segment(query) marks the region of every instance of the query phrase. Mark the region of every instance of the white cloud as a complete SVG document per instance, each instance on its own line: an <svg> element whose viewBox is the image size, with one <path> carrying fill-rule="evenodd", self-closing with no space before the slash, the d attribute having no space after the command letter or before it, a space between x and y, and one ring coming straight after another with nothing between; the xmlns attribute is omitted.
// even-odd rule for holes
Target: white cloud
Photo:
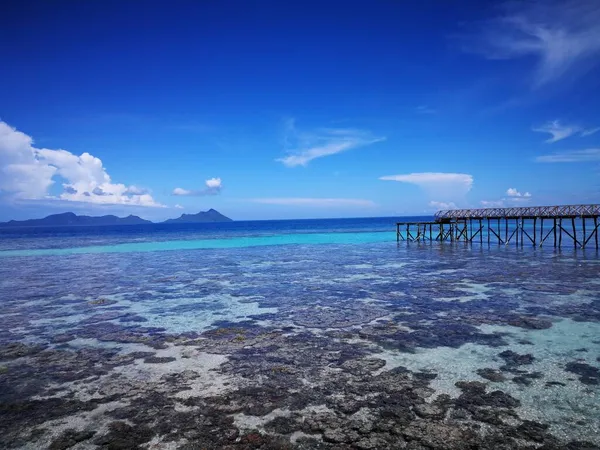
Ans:
<svg viewBox="0 0 600 450"><path fill-rule="evenodd" d="M221 179L219 178L212 178L207 180L206 179L205 183L208 188L215 189L220 189L222 185Z"/></svg>
<svg viewBox="0 0 600 450"><path fill-rule="evenodd" d="M479 53L489 59L512 59L532 57L538 61L533 84L539 86L556 81L567 73L588 62L592 64L597 63L600 50L600 9L596 0L571 0L563 1L555 0L536 2L508 2L504 4L502 13L494 19L481 23L481 32L466 46L465 50Z"/></svg>
<svg viewBox="0 0 600 450"><path fill-rule="evenodd" d="M457 208L456 204L452 202L448 202L430 201L429 206L436 209L441 210L457 209Z"/></svg>
<svg viewBox="0 0 600 450"><path fill-rule="evenodd" d="M173 190L172 195L179 196L185 196L193 194L191 193L193 192L188 190L181 188L178 187Z"/></svg>
<svg viewBox="0 0 600 450"><path fill-rule="evenodd" d="M374 202L370 200L345 198L300 198L289 197L285 198L260 198L250 199L251 202L257 203L274 205L297 206L326 207L373 207L377 205Z"/></svg>
<svg viewBox="0 0 600 450"><path fill-rule="evenodd" d="M182 205L178 204L174 205L174 208L179 209L184 209L184 207Z"/></svg>
<svg viewBox="0 0 600 450"><path fill-rule="evenodd" d="M151 206L162 206L154 200L150 194L135 186L113 183L101 160L86 152L78 156L64 150L41 149L34 147L32 138L0 121L0 179L0 191L6 192L15 199L54 199L112 205ZM56 181L57 176L63 180L61 193L56 197L49 195L49 189Z"/></svg>
<svg viewBox="0 0 600 450"><path fill-rule="evenodd" d="M385 140L383 137L375 137L368 132L362 130L341 128L331 129L319 129L312 132L300 132L296 129L294 120L289 120L286 124L284 139L284 148L289 155L285 157L276 159L276 161L281 162L288 167L305 166L314 159L332 155L356 148L373 144Z"/></svg>
<svg viewBox="0 0 600 450"><path fill-rule="evenodd" d="M172 195L177 196L197 196L216 195L220 193L222 188L222 182L221 178L210 178L205 181L205 188L197 190L189 190L182 188L178 187L173 190Z"/></svg>
<svg viewBox="0 0 600 450"><path fill-rule="evenodd" d="M381 176L380 180L394 181L413 184L418 186L426 192L430 199L435 199L442 202L454 202L462 200L471 189L473 184L473 179L472 175L460 173L446 173L425 172L421 173L414 173L398 175Z"/></svg>
<svg viewBox="0 0 600 450"><path fill-rule="evenodd" d="M536 162L548 163L575 162L583 162L600 161L600 148L589 148L591 149L576 150L572 151L558 152L552 154L540 156L536 158Z"/></svg>
<svg viewBox="0 0 600 450"><path fill-rule="evenodd" d="M508 195L510 197L521 197L526 198L531 197L531 194L528 192L522 193L517 190L518 189L513 188L509 188L508 190L507 188L506 195Z"/></svg>

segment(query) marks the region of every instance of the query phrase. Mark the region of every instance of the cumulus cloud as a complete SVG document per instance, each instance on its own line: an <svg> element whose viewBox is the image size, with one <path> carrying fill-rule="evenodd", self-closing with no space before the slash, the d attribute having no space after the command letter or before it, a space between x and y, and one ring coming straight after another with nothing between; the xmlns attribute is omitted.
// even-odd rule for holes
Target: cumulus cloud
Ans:
<svg viewBox="0 0 600 450"><path fill-rule="evenodd" d="M160 206L149 193L135 186L113 183L100 159L86 152L78 156L62 149L56 150L34 147L31 137L0 120L0 190L16 199L54 199L111 205ZM50 195L49 191L58 179L62 180L62 192L57 196Z"/></svg>
<svg viewBox="0 0 600 450"><path fill-rule="evenodd" d="M143 195L149 193L148 189L142 188L134 185L127 187L127 194L134 195Z"/></svg>
<svg viewBox="0 0 600 450"><path fill-rule="evenodd" d="M522 193L517 190L518 189L513 188L509 188L508 190L507 188L506 195L508 195L510 197L521 197L526 198L531 197L531 194L528 192Z"/></svg>
<svg viewBox="0 0 600 450"><path fill-rule="evenodd" d="M212 178L205 181L206 186L211 189L220 189L222 184L221 179L219 178Z"/></svg>
<svg viewBox="0 0 600 450"><path fill-rule="evenodd" d="M430 201L429 204L430 207L440 210L444 210L457 209L457 208L456 204L452 202L448 202Z"/></svg>
<svg viewBox="0 0 600 450"><path fill-rule="evenodd" d="M580 65L597 63L600 52L600 8L597 0L552 0L537 2L508 2L503 5L498 17L481 23L479 32L469 38L463 48L467 51L478 53L489 59L507 60L530 57L537 61L534 77L534 85L538 86L557 81L567 73L572 72Z"/></svg>
<svg viewBox="0 0 600 450"><path fill-rule="evenodd" d="M258 198L250 199L251 202L257 203L274 205L297 206L324 207L373 207L377 205L371 200L346 198L307 198L287 197L285 198Z"/></svg>
<svg viewBox="0 0 600 450"><path fill-rule="evenodd" d="M189 190L182 188L178 187L173 190L172 195L177 196L199 196L216 195L220 193L222 189L222 182L221 178L210 178L205 181L205 188L196 190Z"/></svg>
<svg viewBox="0 0 600 450"><path fill-rule="evenodd" d="M184 209L184 207L182 205L178 204L174 205L174 208L179 209Z"/></svg>
<svg viewBox="0 0 600 450"><path fill-rule="evenodd" d="M578 125L568 125L562 124L558 119L553 121L550 121L540 127L532 128L532 131L551 134L551 138L547 139L545 143L553 143L577 134L582 137L588 136L593 134L600 130L600 128L586 129Z"/></svg>
<svg viewBox="0 0 600 450"><path fill-rule="evenodd" d="M286 124L284 138L284 149L289 155L275 160L282 163L288 167L307 166L309 162L315 159L340 153L348 150L373 144L385 140L383 137L376 137L366 131L356 129L340 128L324 128L309 132L301 132L296 129L294 120L289 120Z"/></svg>
<svg viewBox="0 0 600 450"><path fill-rule="evenodd" d="M380 180L394 181L416 185L423 189L431 199L435 199L442 202L454 202L463 198L471 189L473 185L473 178L471 174L455 173L422 172L424 173L413 173L397 175L381 176Z"/></svg>
<svg viewBox="0 0 600 450"><path fill-rule="evenodd" d="M556 152L552 154L543 155L536 158L536 162L547 163L560 163L583 162L587 162L600 161L600 148L588 148L590 149L577 150L560 152Z"/></svg>

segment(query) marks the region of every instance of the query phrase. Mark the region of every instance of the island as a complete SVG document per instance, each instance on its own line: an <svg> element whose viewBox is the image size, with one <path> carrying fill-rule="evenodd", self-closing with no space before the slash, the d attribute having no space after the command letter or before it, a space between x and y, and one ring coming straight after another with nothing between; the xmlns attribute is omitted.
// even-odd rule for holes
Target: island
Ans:
<svg viewBox="0 0 600 450"><path fill-rule="evenodd" d="M194 214L182 214L179 218L175 219L169 219L161 223L169 224L176 223L194 223L217 222L229 222L233 220L223 215L217 211L212 208L207 211Z"/></svg>
<svg viewBox="0 0 600 450"><path fill-rule="evenodd" d="M50 227L73 226L102 226L125 225L136 225L153 224L154 222L146 220L134 215L130 215L126 217L118 217L114 215L95 216L77 215L72 212L65 212L67 213L55 214L40 219L16 220L11 220L7 222L0 222L0 228L17 227ZM229 222L233 220L212 209L205 212L200 212L196 214L184 214L176 219L169 219L160 223L164 224L183 223Z"/></svg>

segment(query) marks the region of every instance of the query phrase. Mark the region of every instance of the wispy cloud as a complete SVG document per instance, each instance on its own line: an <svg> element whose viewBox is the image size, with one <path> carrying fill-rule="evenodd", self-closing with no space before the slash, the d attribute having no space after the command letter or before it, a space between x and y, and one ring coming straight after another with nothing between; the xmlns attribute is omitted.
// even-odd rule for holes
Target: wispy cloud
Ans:
<svg viewBox="0 0 600 450"><path fill-rule="evenodd" d="M501 208L506 206L504 200L494 200L490 201L486 200L482 200L480 203L483 207L488 208Z"/></svg>
<svg viewBox="0 0 600 450"><path fill-rule="evenodd" d="M417 115L418 114L436 114L437 112L438 111L432 108L427 105L421 105L416 108Z"/></svg>
<svg viewBox="0 0 600 450"><path fill-rule="evenodd" d="M531 197L531 194L528 192L521 193L515 188L508 188L506 192L506 196L507 195L510 197L521 197L526 198Z"/></svg>
<svg viewBox="0 0 600 450"><path fill-rule="evenodd" d="M0 120L0 191L5 193L13 200L33 200L64 201L111 205L143 206L162 207L146 189L113 182L100 159L86 152L76 155L66 150L60 149L35 148L31 137ZM57 181L62 183L62 191L56 196L50 194L50 189Z"/></svg>
<svg viewBox="0 0 600 450"><path fill-rule="evenodd" d="M547 163L559 163L582 162L600 161L600 148L592 148L588 149L558 152L551 154L540 156L536 158L536 162Z"/></svg>
<svg viewBox="0 0 600 450"><path fill-rule="evenodd" d="M499 16L479 24L482 30L475 36L471 36L468 44L464 46L465 50L478 53L489 59L514 59L533 56L537 61L533 85L539 86L556 81L568 72L572 72L580 64L597 62L597 57L600 52L600 8L597 0L551 0L538 2L508 2L503 5Z"/></svg>
<svg viewBox="0 0 600 450"><path fill-rule="evenodd" d="M521 193L518 189L514 188L508 188L505 194L507 196L497 200L482 200L480 203L483 207L490 208L508 207L528 204L532 200L532 195L528 192Z"/></svg>
<svg viewBox="0 0 600 450"><path fill-rule="evenodd" d="M554 120L547 123L541 126L532 128L532 131L546 133L551 134L549 135L553 136L545 141L547 143L553 143L571 136L582 131L582 129L580 126L572 125L565 125L561 124L559 120Z"/></svg>
<svg viewBox="0 0 600 450"><path fill-rule="evenodd" d="M568 125L562 124L559 120L550 121L541 126L532 128L532 131L551 134L551 138L547 139L545 143L554 143L574 135L578 135L583 137L588 136L600 131L600 127L591 129L585 129L581 126L572 124Z"/></svg>
<svg viewBox="0 0 600 450"><path fill-rule="evenodd" d="M198 196L217 195L221 193L222 187L222 183L221 178L212 178L205 181L205 188L196 190L188 190L183 188L177 187L172 191L172 195L177 196Z"/></svg>
<svg viewBox="0 0 600 450"><path fill-rule="evenodd" d="M306 166L312 160L323 157L332 155L356 148L373 144L385 140L385 138L373 136L370 132L358 129L340 128L323 128L308 132L300 132L295 126L295 120L288 120L285 127L284 142L284 147L289 156L276 159L287 167Z"/></svg>
<svg viewBox="0 0 600 450"><path fill-rule="evenodd" d="M515 197L507 197L509 198L504 198L497 200L489 200L491 201L483 200L480 203L482 207L489 208L502 208L507 207L526 206L529 202L531 198Z"/></svg>
<svg viewBox="0 0 600 450"><path fill-rule="evenodd" d="M438 210L443 210L456 209L457 207L455 203L453 202L449 202L429 201L429 206Z"/></svg>
<svg viewBox="0 0 600 450"><path fill-rule="evenodd" d="M473 175L457 173L421 172L423 173L414 173L399 175L380 176L380 180L395 181L415 184L420 186L424 186L432 184L444 184L449 183L462 185L470 189L473 182Z"/></svg>
<svg viewBox="0 0 600 450"><path fill-rule="evenodd" d="M588 129L581 132L581 136L583 137L592 135L599 131L600 131L600 127L595 127L597 128Z"/></svg>
<svg viewBox="0 0 600 450"><path fill-rule="evenodd" d="M287 197L281 198L258 198L250 199L251 202L256 203L275 205L294 206L323 207L375 207L376 205L373 201L364 199L342 198L309 198Z"/></svg>

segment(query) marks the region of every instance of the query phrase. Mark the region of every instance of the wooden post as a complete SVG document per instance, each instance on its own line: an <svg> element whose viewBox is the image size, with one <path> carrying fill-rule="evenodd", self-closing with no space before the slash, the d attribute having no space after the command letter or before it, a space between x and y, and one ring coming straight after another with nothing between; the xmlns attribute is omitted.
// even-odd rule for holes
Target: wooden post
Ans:
<svg viewBox="0 0 600 450"><path fill-rule="evenodd" d="M397 223L397 242L401 241L400 240L400 225L401 224Z"/></svg>
<svg viewBox="0 0 600 450"><path fill-rule="evenodd" d="M544 223L544 219L542 216L541 220L541 224L540 239L540 247L542 246L544 237L543 231L544 227L543 228Z"/></svg>
<svg viewBox="0 0 600 450"><path fill-rule="evenodd" d="M473 233L472 218L469 218L469 224L468 239L471 243L473 237Z"/></svg>
<svg viewBox="0 0 600 450"><path fill-rule="evenodd" d="M501 223L500 218L497 219L498 231L498 235L497 233L498 240L498 244L500 244L501 227Z"/></svg>
<svg viewBox="0 0 600 450"><path fill-rule="evenodd" d="M594 220L595 238L595 248L598 249L598 229L597 218L595 215Z"/></svg>
<svg viewBox="0 0 600 450"><path fill-rule="evenodd" d="M521 247L523 247L524 243L524 220L526 219L521 218L520 221L521 240Z"/></svg>
<svg viewBox="0 0 600 450"><path fill-rule="evenodd" d="M537 227L536 223L537 221L537 217L534 217L533 222L533 229L534 227L533 234L533 241L534 248L536 245L536 231Z"/></svg>
<svg viewBox="0 0 600 450"><path fill-rule="evenodd" d="M559 245L558 243L559 248L561 248L562 242L562 218L560 218L559 221Z"/></svg>
<svg viewBox="0 0 600 450"><path fill-rule="evenodd" d="M571 221L572 221L573 237L574 242L573 243L574 247L576 247L577 243L576 231L575 222L575 218L572 218Z"/></svg>
<svg viewBox="0 0 600 450"><path fill-rule="evenodd" d="M558 247L557 246L557 238L556 234L557 230L557 222L555 217L554 219L554 225L553 229L554 241L554 248Z"/></svg>
<svg viewBox="0 0 600 450"><path fill-rule="evenodd" d="M408 243L409 240L410 233L409 230L409 225L407 222L406 227L406 239Z"/></svg>
<svg viewBox="0 0 600 450"><path fill-rule="evenodd" d="M491 233L490 230L490 220L491 219L487 218L487 237L488 247L490 244Z"/></svg>
<svg viewBox="0 0 600 450"><path fill-rule="evenodd" d="M518 248L519 242L519 224L518 219L515 219L516 227L516 231L515 229L516 235L516 245Z"/></svg>
<svg viewBox="0 0 600 450"><path fill-rule="evenodd" d="M482 219L479 219L479 225L480 241L481 246L483 243L482 226Z"/></svg>
<svg viewBox="0 0 600 450"><path fill-rule="evenodd" d="M504 239L505 245L506 245L508 241L508 218L505 218L505 241Z"/></svg>
<svg viewBox="0 0 600 450"><path fill-rule="evenodd" d="M582 244L582 248L585 248L586 240L586 221L585 217L582 216L582 227L583 235Z"/></svg>

